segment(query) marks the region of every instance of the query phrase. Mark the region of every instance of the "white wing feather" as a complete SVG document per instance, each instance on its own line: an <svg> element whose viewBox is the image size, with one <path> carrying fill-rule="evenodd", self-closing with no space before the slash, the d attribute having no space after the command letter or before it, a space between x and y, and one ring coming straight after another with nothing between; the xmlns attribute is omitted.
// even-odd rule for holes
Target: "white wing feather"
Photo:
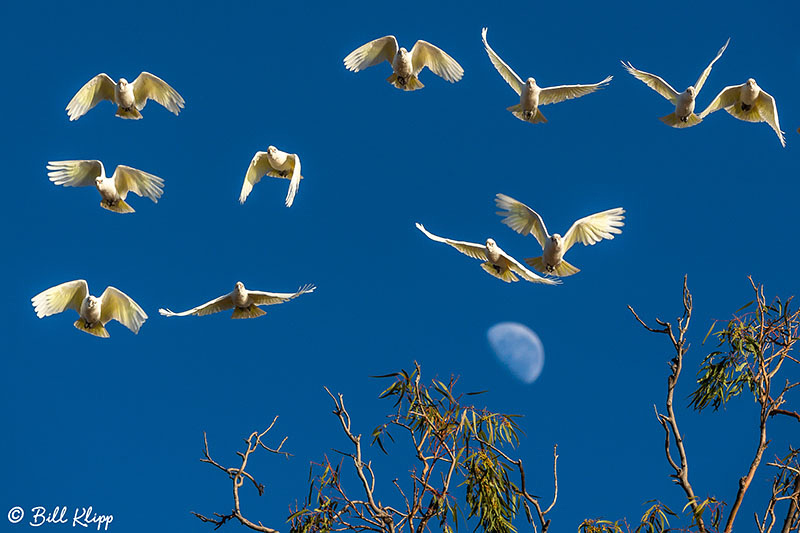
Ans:
<svg viewBox="0 0 800 533"><path fill-rule="evenodd" d="M543 220L539 214L524 204L504 194L497 194L495 201L498 207L505 210L496 214L506 217L501 221L519 234L526 235L532 233L543 249L547 241L550 237Z"/></svg>
<svg viewBox="0 0 800 533"><path fill-rule="evenodd" d="M423 40L418 40L410 51L414 77L418 75L424 67L428 67L433 73L452 83L459 81L462 77L464 72L463 68L449 55L439 48Z"/></svg>
<svg viewBox="0 0 800 533"><path fill-rule="evenodd" d="M736 104L739 99L743 85L739 85L725 87L714 99L705 110L702 111L698 116L702 119L709 114L719 110L727 108Z"/></svg>
<svg viewBox="0 0 800 533"><path fill-rule="evenodd" d="M524 83L521 79L509 65L503 61L489 45L486 37L488 28L482 28L482 38L485 49L493 65L503 78L512 88L518 95L521 95Z"/></svg>
<svg viewBox="0 0 800 533"><path fill-rule="evenodd" d="M62 312L66 309L72 309L79 313L82 302L88 294L88 283L84 280L73 280L48 289L38 294L31 299L33 306L38 317L41 318Z"/></svg>
<svg viewBox="0 0 800 533"><path fill-rule="evenodd" d="M427 231L422 224L416 222L416 227L429 238L434 241L447 244L455 248L462 253L475 259L486 261L487 259L485 246L479 244L462 241L458 241L437 236Z"/></svg>
<svg viewBox="0 0 800 533"><path fill-rule="evenodd" d="M584 96L604 87L612 80L613 76L607 76L603 81L593 84L587 84L565 85L543 88L540 93L539 100L539 105L547 105L561 102L570 99L578 98Z"/></svg>
<svg viewBox="0 0 800 533"><path fill-rule="evenodd" d="M720 49L715 57L701 74L694 86L695 90L695 94L699 93L711 71L714 64L722 55L726 49L730 41L730 37L721 49Z"/></svg>
<svg viewBox="0 0 800 533"><path fill-rule="evenodd" d="M661 77L636 69L629 61L628 63L622 62L623 67L632 75L657 92L665 98L674 104L676 103L679 93Z"/></svg>
<svg viewBox="0 0 800 533"><path fill-rule="evenodd" d="M623 208L614 208L585 217L574 222L564 237L564 253L572 247L576 242L580 242L585 245L593 245L604 239L613 239L615 234L620 234L625 212Z"/></svg>
<svg viewBox="0 0 800 533"><path fill-rule="evenodd" d="M76 120L85 114L101 101L105 100L114 101L114 96L116 84L107 74L101 73L90 80L78 91L68 104L66 108L70 121Z"/></svg>
<svg viewBox="0 0 800 533"><path fill-rule="evenodd" d="M763 120L767 122L776 133L783 147L786 146L784 135L780 128L776 104L775 99L762 89L755 103Z"/></svg>
<svg viewBox="0 0 800 533"><path fill-rule="evenodd" d="M96 178L104 174L104 169L102 163L97 160L70 160L68 161L52 161L47 163L48 175L50 181L57 185L62 185L66 187L73 187L94 186Z"/></svg>
<svg viewBox="0 0 800 533"><path fill-rule="evenodd" d="M351 71L356 72L380 63L383 61L387 61L391 64L399 48L396 38L391 35L372 40L358 48L346 56L343 61L347 69Z"/></svg>
<svg viewBox="0 0 800 533"><path fill-rule="evenodd" d="M317 288L312 284L308 284L301 287L295 293L275 293L263 291L247 291L253 303L257 305L270 305L284 303L301 295L313 292Z"/></svg>
<svg viewBox="0 0 800 533"><path fill-rule="evenodd" d="M147 72L142 72L132 83L136 106L139 111L144 108L148 99L154 100L176 115L178 115L185 102L179 93L168 84L156 76Z"/></svg>
<svg viewBox="0 0 800 533"><path fill-rule="evenodd" d="M158 176L124 165L118 165L114 174L116 188L122 199L124 199L129 191L141 197L146 197L157 203L163 192L164 180Z"/></svg>
<svg viewBox="0 0 800 533"><path fill-rule="evenodd" d="M110 320L116 320L136 334L142 325L148 317L139 305L127 295L121 291L109 285L100 297L101 303L101 314L100 321L103 325L107 324Z"/></svg>
<svg viewBox="0 0 800 533"><path fill-rule="evenodd" d="M300 180L302 179L300 158L295 154L290 154L293 161L293 170L286 199L285 201L286 207L291 207L300 184Z"/></svg>
<svg viewBox="0 0 800 533"><path fill-rule="evenodd" d="M229 293L201 305L180 313L173 312L168 309L160 308L159 312L161 315L170 317L175 316L189 316L187 315L203 316L227 310L235 308L232 295L234 293Z"/></svg>

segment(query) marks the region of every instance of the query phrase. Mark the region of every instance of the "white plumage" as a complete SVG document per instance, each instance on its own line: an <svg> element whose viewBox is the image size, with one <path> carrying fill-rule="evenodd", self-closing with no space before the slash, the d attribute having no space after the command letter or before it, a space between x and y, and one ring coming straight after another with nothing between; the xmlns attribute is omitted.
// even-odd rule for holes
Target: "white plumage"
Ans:
<svg viewBox="0 0 800 533"><path fill-rule="evenodd" d="M105 73L99 74L87 82L75 95L68 104L66 108L70 121L76 120L85 114L103 100L111 101L118 106L116 116L127 119L142 119L140 111L144 108L148 99L154 100L176 115L178 115L185 102L178 92L164 81L156 76L147 72L142 72L131 84L123 77L116 83Z"/></svg>
<svg viewBox="0 0 800 533"><path fill-rule="evenodd" d="M266 152L260 151L255 154L246 173L240 194L239 200L243 205L255 185L259 182L263 176L267 175L271 177L290 179L290 183L285 202L287 208L292 205L300 183L302 179L300 157L296 154L289 154L279 150L273 146L269 146Z"/></svg>
<svg viewBox="0 0 800 533"><path fill-rule="evenodd" d="M186 311L177 313L165 308L159 309L159 313L164 316L186 316L190 315L203 316L227 310L234 309L231 318L238 319L259 317L267 313L258 307L284 303L303 294L314 292L316 288L313 284L305 285L293 293L276 293L260 291L247 290L242 282L237 282L232 292L193 308Z"/></svg>

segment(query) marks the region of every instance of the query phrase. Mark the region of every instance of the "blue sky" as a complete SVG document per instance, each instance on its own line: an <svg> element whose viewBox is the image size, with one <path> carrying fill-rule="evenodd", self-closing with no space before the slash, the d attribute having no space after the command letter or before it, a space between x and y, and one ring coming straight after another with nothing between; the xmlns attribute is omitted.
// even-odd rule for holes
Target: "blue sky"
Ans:
<svg viewBox="0 0 800 533"><path fill-rule="evenodd" d="M217 461L232 464L243 437L281 415L275 435L287 435L291 461L264 456L253 461L253 473L268 485L264 498L246 492L243 503L250 517L284 530L287 506L305 495L308 462L345 443L322 386L344 393L357 431L369 434L389 407L374 401L382 385L368 377L421 363L427 377L459 374L465 390L489 389L482 399L491 409L524 415L525 438L520 448L536 494L550 494L552 444L560 444L560 494L552 519L558 530L575 528L583 517L638 518L651 497L682 509L682 493L670 483L653 404L663 405L669 346L637 327L625 307L632 303L643 318L678 316L682 276L688 274L696 308L687 367L677 393L682 408L692 388L694 367L711 347L699 344L713 319L726 317L751 297L747 274L765 284L767 294L797 294L798 99L797 3L759 4L756 24L745 5L687 6L686 14L645 4L423 3L413 7L360 3L239 3L223 8L212 4L4 3L0 10L4 70L16 83L2 83L5 190L1 202L5 254L0 269L8 284L2 318L1 455L6 459L0 496L2 514L13 506L89 506L115 517L112 530L210 530L188 513L230 510L229 481L199 460L205 430ZM539 210L551 231L563 232L580 216L622 205L628 212L622 236L591 248L576 246L568 259L583 271L556 287L503 283L485 274L476 262L426 238L413 227L417 221L439 235L482 243L489 236L517 258L538 255L537 244L500 224L492 198L501 191ZM784 150L767 124L745 124L720 111L690 130L673 130L657 120L671 105L622 69L620 59L662 76L680 91L694 81L729 36L732 42L710 76L697 104L703 108L721 88L753 78L775 98L788 145ZM718 414L680 411L696 491L729 500L756 444L754 404L743 397ZM39 320L29 299L48 287L82 277L95 295L111 284L133 297L150 316L137 337L115 322L106 341L79 333L69 313ZM58 188L46 179L46 161L85 158L133 166L164 178L166 191L157 205L133 196L134 215L115 215L100 208L96 190ZM341 59L358 45L394 33L403 47L423 38L443 48L465 68L464 79L453 86L425 70L422 91L403 93L384 82L391 69L386 64L355 74L345 71ZM133 79L144 69L163 78L184 96L187 106L178 118L151 101L141 121L122 121L106 102L71 124L63 108L79 88L98 72ZM534 76L541 85L596 82L611 74L611 85L595 94L544 109L549 124L526 125L504 110L519 100L492 67L479 40L481 27L488 26L491 46L523 77ZM163 318L158 307L183 310L229 291L238 279L254 290L289 291L313 282L319 289L250 321L231 321L227 313L205 318ZM521 322L539 334L546 352L544 371L532 386L516 381L489 351L485 330L499 321ZM292 209L283 207L287 181L263 180L242 207L236 199L250 158L271 144L302 157L304 178ZM761 469L739 519L746 525L762 502L770 471ZM782 452L797 426L776 419L767 458ZM382 461L387 480L406 474L407 461Z"/></svg>

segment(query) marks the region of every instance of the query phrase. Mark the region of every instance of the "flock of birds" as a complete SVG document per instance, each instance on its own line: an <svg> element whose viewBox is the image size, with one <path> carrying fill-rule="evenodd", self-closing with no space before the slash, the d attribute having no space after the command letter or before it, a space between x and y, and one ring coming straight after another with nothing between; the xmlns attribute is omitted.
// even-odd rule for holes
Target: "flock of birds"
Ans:
<svg viewBox="0 0 800 533"><path fill-rule="evenodd" d="M576 243L592 245L621 233L625 210L620 207L589 215L574 222L564 236L549 233L541 216L527 205L503 194L497 194L495 201L505 224L521 235L533 234L542 249L541 256L523 259L530 269L504 251L490 238L483 244L438 237L417 222L416 227L431 240L449 245L468 256L481 261L482 268L491 275L506 282L526 281L551 285L561 284L560 278L576 274L580 270L563 259L564 255ZM676 109L659 120L672 127L683 128L697 125L708 115L721 109L744 122L767 122L785 145L774 98L759 87L752 77L742 84L725 87L701 113L695 114L696 100L716 61L720 59L729 44L729 39L693 85L680 93L659 76L636 69L630 62L622 64L628 72L670 101ZM118 289L108 286L99 298L90 295L86 280L73 280L45 290L31 298L36 314L41 318L72 309L80 315L73 325L84 332L101 337L109 337L105 324L115 319L136 334L149 316L134 300ZM450 55L426 41L418 40L410 50L399 46L395 36L388 35L365 44L344 57L344 66L353 73L386 61L391 64L392 72L387 81L399 90L412 91L424 88L419 76L424 67L453 84L462 78L464 70ZM111 176L107 176L103 164L96 160L50 161L47 166L50 182L67 187L95 186L101 197L101 207L116 213L133 213L134 209L126 202L129 191L157 203L163 192L164 180L158 176L120 164ZM116 117L138 120L148 100L153 100L177 116L186 102L174 88L153 74L142 72L132 83L123 78L116 82L104 73L95 76L80 89L66 107L70 121L77 120L102 101L109 101L117 106ZM523 81L487 42L487 28L482 29L482 41L491 63L519 97L519 103L506 108L518 119L534 124L547 122L539 107L584 96L608 85L612 79L610 75L598 83L540 87L532 76ZM248 290L238 281L232 292L183 312L159 309L163 316L202 316L233 309L232 318L253 318L267 314L260 306L284 303L316 289L312 284L301 286L294 294ZM302 176L299 156L271 147L256 153L247 169L239 198L244 204L254 186L265 176L291 180L285 202L287 208L293 204Z"/></svg>

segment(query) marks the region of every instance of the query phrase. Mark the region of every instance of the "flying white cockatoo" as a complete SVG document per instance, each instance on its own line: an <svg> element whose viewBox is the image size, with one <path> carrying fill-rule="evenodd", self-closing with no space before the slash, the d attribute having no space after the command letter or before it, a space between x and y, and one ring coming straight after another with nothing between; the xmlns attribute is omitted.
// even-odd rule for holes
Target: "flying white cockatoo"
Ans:
<svg viewBox="0 0 800 533"><path fill-rule="evenodd" d="M775 99L758 86L753 78L749 78L743 85L729 86L723 89L705 110L700 113L701 118L722 108L737 119L750 122L767 122L776 133L783 147L785 147L784 133L780 128L777 109Z"/></svg>
<svg viewBox="0 0 800 533"><path fill-rule="evenodd" d="M539 110L539 106L557 103L587 95L605 86L612 80L613 76L609 76L597 84L571 85L565 85L543 88L538 86L534 78L530 77L524 82L496 53L489 45L486 36L488 28L482 28L482 38L485 49L493 65L503 78L520 97L520 103L506 108L518 119L531 123L544 123L548 121Z"/></svg>
<svg viewBox="0 0 800 533"><path fill-rule="evenodd" d="M632 75L654 90L675 105L675 111L658 119L673 128L684 128L696 125L702 121L702 117L694 113L696 99L712 69L715 62L720 58L730 42L729 38L724 46L720 49L715 57L702 73L694 85L688 87L684 92L679 93L661 77L634 68L630 62L622 62L623 67Z"/></svg>
<svg viewBox="0 0 800 533"><path fill-rule="evenodd" d="M463 68L451 57L439 48L423 40L418 40L410 51L398 46L395 36L389 35L374 40L358 48L346 56L343 61L348 70L356 72L380 63L386 61L392 65L393 74L386 80L399 89L411 91L423 88L423 84L419 81L418 76L424 67L428 67L433 73L452 83L459 81L463 75Z"/></svg>
<svg viewBox="0 0 800 533"><path fill-rule="evenodd" d="M139 305L122 291L110 286L106 288L102 295L98 298L89 294L87 281L83 280L73 280L48 289L31 298L37 316L41 318L62 312L67 309L71 309L79 313L80 317L74 324L76 328L92 335L105 338L110 337L104 326L111 320L117 320L136 334L142 325L148 317Z"/></svg>
<svg viewBox="0 0 800 533"><path fill-rule="evenodd" d="M519 281L517 274L527 281L534 283L541 283L551 285L560 284L559 280L542 277L529 270L501 249L493 239L489 238L484 245L439 237L426 230L422 224L416 222L416 227L429 238L434 241L448 244L467 256L483 261L481 267L491 275L507 283Z"/></svg>
<svg viewBox="0 0 800 533"><path fill-rule="evenodd" d="M86 83L75 95L66 107L70 121L76 120L85 114L102 100L109 100L118 106L116 116L127 119L142 119L140 111L144 108L148 99L154 100L176 115L180 112L185 103L181 95L160 78L147 72L143 72L131 83L122 77L117 84L105 73L99 74Z"/></svg>
<svg viewBox="0 0 800 533"><path fill-rule="evenodd" d="M307 284L294 293L277 293L247 290L242 282L237 282L233 291L206 303L183 312L177 313L165 308L159 309L159 313L164 316L186 316L190 315L203 316L227 310L234 309L231 319L255 318L267 314L258 306L262 306L285 303L303 294L314 292L316 287L311 284Z"/></svg>
<svg viewBox="0 0 800 533"><path fill-rule="evenodd" d="M577 241L585 245L593 245L603 239L613 239L615 234L620 234L625 212L623 208L614 208L582 218L574 222L563 238L560 234L550 235L540 215L524 204L504 194L497 194L495 201L498 207L504 210L496 213L506 217L501 221L522 235L533 234L543 249L543 255L535 258L526 258L525 262L540 272L565 277L576 273L580 270L564 260L563 256Z"/></svg>
<svg viewBox="0 0 800 533"><path fill-rule="evenodd" d="M114 174L110 178L106 176L103 164L97 160L70 160L68 161L50 161L47 166L49 179L55 184L71 187L95 186L101 195L102 200L100 205L107 210L119 213L133 213L134 210L125 200L129 191L139 196L148 198L157 203L163 192L164 179L122 164L116 167Z"/></svg>
<svg viewBox="0 0 800 533"><path fill-rule="evenodd" d="M289 154L279 150L273 146L269 146L266 152L258 151L253 157L246 173L240 194L239 201L243 204L252 190L254 185L258 183L265 174L271 177L291 179L285 203L288 208L292 205L302 178L300 158L297 154Z"/></svg>

